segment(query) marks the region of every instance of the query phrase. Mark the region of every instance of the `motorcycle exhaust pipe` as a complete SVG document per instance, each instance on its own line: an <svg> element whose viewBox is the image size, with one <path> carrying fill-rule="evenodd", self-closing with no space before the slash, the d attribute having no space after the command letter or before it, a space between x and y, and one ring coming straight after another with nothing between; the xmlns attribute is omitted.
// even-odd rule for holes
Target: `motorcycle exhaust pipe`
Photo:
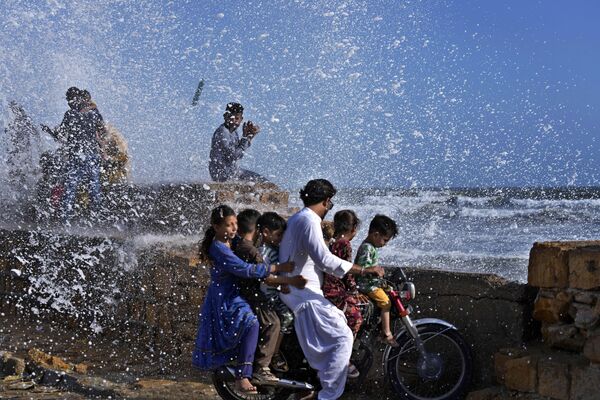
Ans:
<svg viewBox="0 0 600 400"><path fill-rule="evenodd" d="M314 386L306 382L298 381L282 378L281 377L277 383L269 386L278 387L293 390L315 390ZM217 374L219 374L222 380L228 382L235 382L235 371L233 367L229 366L225 366L217 369Z"/></svg>

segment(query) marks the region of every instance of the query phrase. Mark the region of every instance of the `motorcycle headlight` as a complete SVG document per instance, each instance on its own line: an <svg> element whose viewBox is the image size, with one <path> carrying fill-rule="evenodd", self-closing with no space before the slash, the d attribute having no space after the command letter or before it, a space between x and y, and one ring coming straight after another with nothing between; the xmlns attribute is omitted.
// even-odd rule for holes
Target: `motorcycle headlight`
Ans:
<svg viewBox="0 0 600 400"><path fill-rule="evenodd" d="M408 300L409 299L414 299L416 296L416 290L415 285L411 282L406 282L403 284L402 293L402 297Z"/></svg>

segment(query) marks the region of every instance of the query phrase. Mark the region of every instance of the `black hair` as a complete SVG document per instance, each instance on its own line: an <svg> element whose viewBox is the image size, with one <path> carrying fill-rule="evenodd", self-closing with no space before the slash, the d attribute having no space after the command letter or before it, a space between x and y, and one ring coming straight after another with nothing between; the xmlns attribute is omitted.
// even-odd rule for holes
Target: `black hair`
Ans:
<svg viewBox="0 0 600 400"><path fill-rule="evenodd" d="M212 225L220 225L227 217L231 216L235 216L234 210L230 207L226 205L221 205L211 210L210 220L210 224L209 228L205 232L204 237L201 242L199 252L199 258L200 262L207 264L211 264L212 263L209 256L209 250L215 236L215 231Z"/></svg>
<svg viewBox="0 0 600 400"><path fill-rule="evenodd" d="M308 182L303 189L300 190L300 196L305 206L309 206L320 203L328 198L332 198L337 192L335 188L328 180L324 179L315 179Z"/></svg>
<svg viewBox="0 0 600 400"><path fill-rule="evenodd" d="M226 107L225 111L223 115L223 116L225 120L228 120L232 115L239 114L239 113L243 114L244 110L244 107L239 103L235 102L231 102L226 105Z"/></svg>
<svg viewBox="0 0 600 400"><path fill-rule="evenodd" d="M67 101L71 101L77 98L82 97L82 90L76 87L71 87L67 89L66 94L66 99Z"/></svg>
<svg viewBox="0 0 600 400"><path fill-rule="evenodd" d="M81 92L82 98L86 100L86 101L90 101L91 100L91 96L90 92L86 89L83 89Z"/></svg>
<svg viewBox="0 0 600 400"><path fill-rule="evenodd" d="M264 228L266 228L272 231L276 231L281 229L285 230L287 224L285 219L278 214L274 212L264 212L260 217L257 222L257 229L262 233Z"/></svg>
<svg viewBox="0 0 600 400"><path fill-rule="evenodd" d="M351 210L339 210L334 216L333 222L334 226L334 237L340 236L345 233L351 232L352 230L357 229L360 224L360 221L355 212Z"/></svg>
<svg viewBox="0 0 600 400"><path fill-rule="evenodd" d="M251 209L246 209L238 213L237 217L238 227L238 234L243 235L251 232L256 229L257 221L261 215L257 210Z"/></svg>
<svg viewBox="0 0 600 400"><path fill-rule="evenodd" d="M385 215L377 214L372 220L369 226L369 234L376 232L391 238L395 237L398 233L398 229L395 221Z"/></svg>

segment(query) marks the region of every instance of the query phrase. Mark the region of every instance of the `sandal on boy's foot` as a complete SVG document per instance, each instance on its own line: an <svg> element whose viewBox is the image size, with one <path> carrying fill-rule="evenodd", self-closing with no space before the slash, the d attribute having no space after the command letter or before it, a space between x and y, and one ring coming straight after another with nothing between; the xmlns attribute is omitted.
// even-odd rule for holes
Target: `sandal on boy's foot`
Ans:
<svg viewBox="0 0 600 400"><path fill-rule="evenodd" d="M243 394L254 395L258 394L257 388L251 384L248 378L241 378L243 379L238 379L235 381L235 385L236 391L237 391Z"/></svg>
<svg viewBox="0 0 600 400"><path fill-rule="evenodd" d="M287 362L282 354L278 352L272 358L272 360L270 366L271 370L275 371L276 372L284 373L289 371L289 368Z"/></svg>
<svg viewBox="0 0 600 400"><path fill-rule="evenodd" d="M272 374L271 370L267 367L262 367L253 373L252 379L252 383L256 385L275 385L279 382L279 378Z"/></svg>
<svg viewBox="0 0 600 400"><path fill-rule="evenodd" d="M386 335L382 334L381 334L378 339L381 343L388 345L395 348L400 346L396 340L395 340L394 336L390 333Z"/></svg>
<svg viewBox="0 0 600 400"><path fill-rule="evenodd" d="M360 376L360 372L359 371L354 364L350 363L348 366L348 370L347 377L350 379L355 379L359 377Z"/></svg>

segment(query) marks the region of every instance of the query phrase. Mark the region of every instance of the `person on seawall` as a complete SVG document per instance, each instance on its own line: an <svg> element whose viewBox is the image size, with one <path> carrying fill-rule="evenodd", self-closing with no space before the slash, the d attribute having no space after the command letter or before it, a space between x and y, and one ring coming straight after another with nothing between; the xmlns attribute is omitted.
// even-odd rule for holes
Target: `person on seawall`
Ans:
<svg viewBox="0 0 600 400"><path fill-rule="evenodd" d="M104 129L103 118L96 108L89 108L84 91L76 87L70 87L66 93L66 99L70 109L66 111L59 127L54 130L43 124L42 129L51 135L63 145L64 152L65 174L64 192L61 210L62 217L65 222L69 221L73 215L77 191L80 184L84 184L87 188L91 203L91 212L100 212L102 204L102 197L100 181L100 148L98 133Z"/></svg>
<svg viewBox="0 0 600 400"><path fill-rule="evenodd" d="M266 182L267 180L257 173L240 168L239 163L255 137L260 132L260 128L251 121L245 122L242 127L242 137L239 136L238 129L242 123L243 117L244 107L238 103L232 102L227 104L225 111L223 115L224 121L215 131L212 138L209 162L209 172L212 179L217 182L222 182L236 180L241 181Z"/></svg>

